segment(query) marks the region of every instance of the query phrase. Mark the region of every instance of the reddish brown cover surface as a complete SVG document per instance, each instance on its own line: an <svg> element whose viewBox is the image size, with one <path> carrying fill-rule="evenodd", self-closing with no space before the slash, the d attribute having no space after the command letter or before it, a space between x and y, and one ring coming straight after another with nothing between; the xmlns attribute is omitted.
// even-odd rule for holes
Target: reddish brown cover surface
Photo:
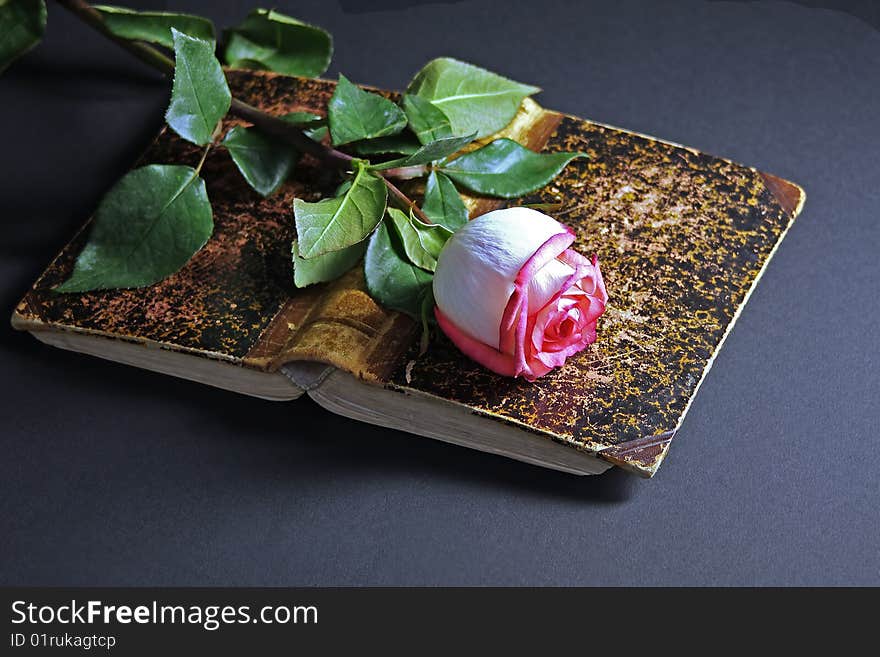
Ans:
<svg viewBox="0 0 880 657"><path fill-rule="evenodd" d="M288 248L294 235L292 200L297 196L314 200L334 190L337 176L304 157L289 184L271 199L260 199L240 177L223 149L215 149L202 170L215 213L215 233L209 242L183 270L150 288L61 295L50 290L67 276L87 234L82 230L48 268L17 307L14 324L28 330L73 330L194 353L251 368L271 370L290 360L322 360L348 370L367 381L404 392L436 396L601 457L645 475L654 474L706 370L751 289L802 204L804 192L790 182L694 150L533 107L513 136L534 149L583 151L591 154L588 160L576 160L549 187L519 202L562 203L556 217L576 229L578 251L598 254L610 294L609 310L600 321L598 342L561 369L533 384L498 377L467 360L441 335L405 375L415 335L411 320L377 306L363 290L362 274L356 269L335 283L299 290L293 286ZM227 72L234 94L275 113L307 109L322 113L334 83L243 71ZM161 134L141 162L196 163L199 152L166 131ZM498 200L472 199L473 215L499 205Z"/></svg>

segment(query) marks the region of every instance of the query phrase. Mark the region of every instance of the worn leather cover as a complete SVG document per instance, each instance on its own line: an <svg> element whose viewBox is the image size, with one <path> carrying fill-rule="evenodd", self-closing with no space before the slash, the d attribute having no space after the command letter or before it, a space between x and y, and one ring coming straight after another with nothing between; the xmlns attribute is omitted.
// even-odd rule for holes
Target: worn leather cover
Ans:
<svg viewBox="0 0 880 657"><path fill-rule="evenodd" d="M222 148L212 149L202 170L214 211L215 231L207 245L179 272L149 288L59 295L50 289L67 277L87 235L88 223L52 262L17 307L12 322L19 329L76 331L223 360L243 367L272 371L289 361L321 361L340 367L369 383L410 394L432 395L600 457L649 477L656 471L711 361L781 238L803 204L803 190L790 182L688 148L549 111L528 100L504 134L540 151L585 151L591 158L575 160L550 186L516 203L559 203L555 216L576 230L578 251L598 254L610 295L609 309L600 321L598 342L561 369L531 384L496 376L464 358L441 334L424 356L416 358L417 329L411 319L378 306L365 292L360 267L332 283L299 290L293 286L289 246L294 234L292 198L318 199L336 189L338 175L303 156L290 182L270 199L262 199L245 184ZM335 83L231 69L227 73L234 95L274 113L307 110L323 113ZM164 130L138 163L196 163L201 152ZM493 199L468 198L472 217L507 203ZM241 122L229 118L225 129Z"/></svg>

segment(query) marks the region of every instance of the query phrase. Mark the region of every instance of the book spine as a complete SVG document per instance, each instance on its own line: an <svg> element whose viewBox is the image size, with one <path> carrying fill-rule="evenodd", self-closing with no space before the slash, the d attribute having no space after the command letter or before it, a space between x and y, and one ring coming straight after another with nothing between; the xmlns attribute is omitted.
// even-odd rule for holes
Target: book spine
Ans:
<svg viewBox="0 0 880 657"><path fill-rule="evenodd" d="M307 293L293 297L282 307L258 343L244 359L244 365L270 371L276 370L283 364L295 361L323 362L345 370L364 380L378 382L388 378L417 334L417 323L405 315L387 310L375 302L366 291L362 267L356 267L332 283L309 289Z"/></svg>

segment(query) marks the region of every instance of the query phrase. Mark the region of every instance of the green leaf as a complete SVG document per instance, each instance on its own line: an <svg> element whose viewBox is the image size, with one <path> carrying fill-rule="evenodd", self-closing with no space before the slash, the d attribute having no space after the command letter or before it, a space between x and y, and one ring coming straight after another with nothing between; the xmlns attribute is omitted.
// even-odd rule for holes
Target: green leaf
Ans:
<svg viewBox="0 0 880 657"><path fill-rule="evenodd" d="M434 224L425 224L411 215L410 218L411 225L416 229L421 247L436 261L441 251L453 233L442 225Z"/></svg>
<svg viewBox="0 0 880 657"><path fill-rule="evenodd" d="M246 128L238 126L231 129L222 141L242 175L255 191L265 197L275 192L288 177L298 158L297 152L285 145L262 134L255 128Z"/></svg>
<svg viewBox="0 0 880 657"><path fill-rule="evenodd" d="M407 259L413 264L423 269L433 272L436 268L437 258L446 241L451 237L452 233L442 226L424 224L412 217L408 216L398 209L388 207L388 215L402 246Z"/></svg>
<svg viewBox="0 0 880 657"><path fill-rule="evenodd" d="M422 206L422 210L429 218L453 232L467 223L469 216L467 208L453 182L444 174L434 171L427 178L426 189Z"/></svg>
<svg viewBox="0 0 880 657"><path fill-rule="evenodd" d="M281 119L294 124L302 128L304 133L313 140L319 142L323 140L327 133L326 120L319 115L308 112L293 112L280 116Z"/></svg>
<svg viewBox="0 0 880 657"><path fill-rule="evenodd" d="M515 198L539 189L547 184L574 158L587 156L581 153L562 153L542 154L532 151L509 139L497 139L481 149L465 154L440 169L451 178L469 189L478 193L506 198Z"/></svg>
<svg viewBox="0 0 880 657"><path fill-rule="evenodd" d="M213 132L217 124L228 111L231 103L231 95L222 69L214 54L214 43L191 37L171 27L174 42L175 58L175 69L171 100L165 118L170 127L183 138L198 145L205 145L211 141Z"/></svg>
<svg viewBox="0 0 880 657"><path fill-rule="evenodd" d="M313 128L305 129L304 133L313 140L319 142L323 141L324 137L326 137L329 131L327 126L323 125Z"/></svg>
<svg viewBox="0 0 880 657"><path fill-rule="evenodd" d="M153 284L176 272L206 243L213 230L212 208L208 199L204 182L192 167L178 165L150 165L130 171L103 197L94 216L90 236L75 264L72 275L54 290L58 292L80 292L99 289L140 287Z"/></svg>
<svg viewBox="0 0 880 657"><path fill-rule="evenodd" d="M515 116L524 98L537 92L539 88L518 83L478 67L450 58L440 58L429 62L414 78L406 91L429 101L447 116L452 127L453 134L462 135L476 132L478 138L490 135L505 127Z"/></svg>
<svg viewBox="0 0 880 657"><path fill-rule="evenodd" d="M455 137L440 139L429 143L423 146L416 152L409 156L374 165L372 169L385 169L397 167L418 166L442 159L458 151L474 139L474 134L463 137Z"/></svg>
<svg viewBox="0 0 880 657"><path fill-rule="evenodd" d="M297 198L293 203L300 255L304 258L313 258L325 253L342 249L365 239L381 220L385 212L387 193L384 183L362 165L358 165L358 170L349 189L341 196L310 203Z"/></svg>
<svg viewBox="0 0 880 657"><path fill-rule="evenodd" d="M236 60L233 64L224 58L227 65L236 68L254 70L266 70L266 67L259 61L247 59L242 59ZM224 29L224 35L228 37L229 31Z"/></svg>
<svg viewBox="0 0 880 657"><path fill-rule="evenodd" d="M151 11L137 11L122 7L96 5L92 7L101 14L104 24L112 34L121 38L152 43L173 49L174 45L171 30L173 28L192 37L211 42L215 40L214 24L205 18L188 14Z"/></svg>
<svg viewBox="0 0 880 657"><path fill-rule="evenodd" d="M410 155L416 152L420 149L421 145L413 136L407 133L401 133L401 134L367 140L353 143L350 148L358 154L365 156L385 154L397 154Z"/></svg>
<svg viewBox="0 0 880 657"><path fill-rule="evenodd" d="M426 289L430 287L433 275L406 260L396 234L392 235L393 227L389 228L389 219L381 223L369 241L364 262L364 268L367 290L374 299L387 308L404 312L418 319L420 315L421 305Z"/></svg>
<svg viewBox="0 0 880 657"><path fill-rule="evenodd" d="M240 25L228 31L225 57L228 65L252 68L256 65L280 73L314 78L324 73L329 65L333 51L332 37L326 31L272 10L254 9Z"/></svg>
<svg viewBox="0 0 880 657"><path fill-rule="evenodd" d="M38 44L45 32L47 12L44 0L7 0L0 3L0 74L4 71L12 62Z"/></svg>
<svg viewBox="0 0 880 657"><path fill-rule="evenodd" d="M430 101L415 95L405 94L403 98L403 106L410 128L416 135L421 143L426 143L453 136L452 127L448 118L441 110L433 105Z"/></svg>
<svg viewBox="0 0 880 657"><path fill-rule="evenodd" d="M365 91L353 84L341 74L338 83L328 106L328 120L333 143L337 145L399 133L406 127L407 119L402 110L391 101L377 94Z"/></svg>
<svg viewBox="0 0 880 657"><path fill-rule="evenodd" d="M302 111L292 112L282 115L280 118L288 122L301 127L316 127L322 125L324 125L325 121L320 115L310 112Z"/></svg>
<svg viewBox="0 0 880 657"><path fill-rule="evenodd" d="M365 240L343 249L326 253L317 257L308 259L303 258L299 255L297 239L292 242L292 255L294 270L294 282L296 286L301 288L312 284L334 280L350 269L363 257L367 244Z"/></svg>

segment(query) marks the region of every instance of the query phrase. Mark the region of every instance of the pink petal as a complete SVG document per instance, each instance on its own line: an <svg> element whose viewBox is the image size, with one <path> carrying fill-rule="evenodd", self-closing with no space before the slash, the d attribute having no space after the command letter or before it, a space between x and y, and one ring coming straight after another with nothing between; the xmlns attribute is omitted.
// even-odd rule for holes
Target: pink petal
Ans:
<svg viewBox="0 0 880 657"><path fill-rule="evenodd" d="M518 273L514 283L514 291L504 312L499 330L499 345L503 343L511 328L515 325L514 356L516 365L515 376L524 375L527 380L533 380L541 375L533 372L526 354L526 340L528 324L528 283L540 269L564 251L574 240L574 233L566 227L566 231L552 236L546 240L524 264Z"/></svg>
<svg viewBox="0 0 880 657"><path fill-rule="evenodd" d="M439 307L435 306L434 313L440 327L461 352L473 360L496 373L508 377L516 376L516 364L512 355L503 353L471 337L462 331L443 314Z"/></svg>

